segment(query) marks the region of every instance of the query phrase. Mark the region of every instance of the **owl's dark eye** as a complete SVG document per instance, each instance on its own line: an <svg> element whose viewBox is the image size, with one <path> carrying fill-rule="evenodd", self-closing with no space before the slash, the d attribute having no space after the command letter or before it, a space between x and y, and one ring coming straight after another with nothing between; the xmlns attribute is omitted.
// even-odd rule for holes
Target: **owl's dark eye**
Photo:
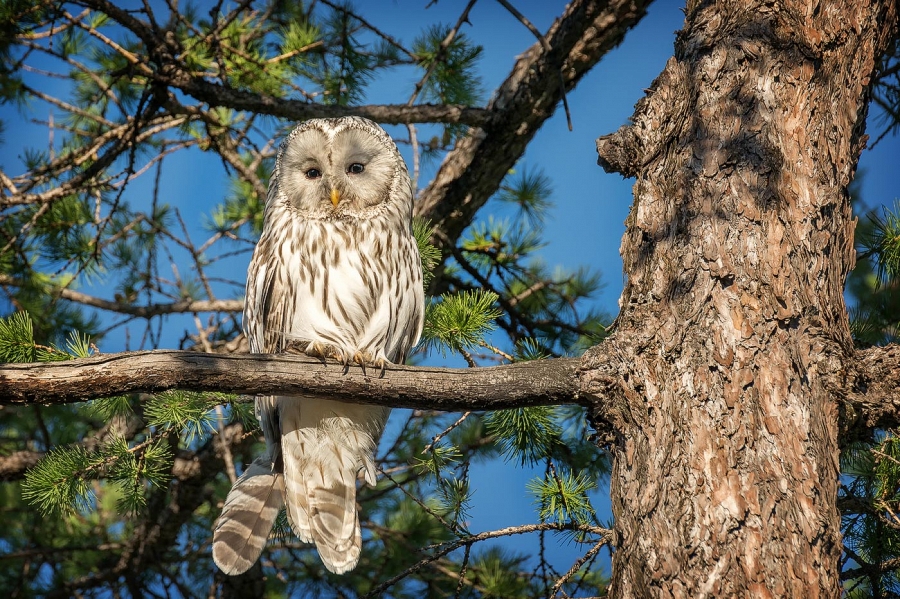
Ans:
<svg viewBox="0 0 900 599"><path fill-rule="evenodd" d="M348 167L347 172L351 174L358 174L362 173L365 169L364 165L360 163L353 163Z"/></svg>
<svg viewBox="0 0 900 599"><path fill-rule="evenodd" d="M305 175L307 179L315 179L320 178L322 174L318 169L313 168L306 170Z"/></svg>

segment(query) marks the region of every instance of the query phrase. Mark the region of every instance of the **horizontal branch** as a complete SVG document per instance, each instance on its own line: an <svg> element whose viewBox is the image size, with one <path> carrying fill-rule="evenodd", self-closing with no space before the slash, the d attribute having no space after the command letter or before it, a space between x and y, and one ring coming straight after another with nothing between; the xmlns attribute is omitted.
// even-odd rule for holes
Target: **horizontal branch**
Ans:
<svg viewBox="0 0 900 599"><path fill-rule="evenodd" d="M243 300L182 300L174 302L143 305L133 305L116 301L112 301L68 289L61 289L58 294L61 298L88 306L141 318L148 318L168 314L206 312L241 312L243 308Z"/></svg>
<svg viewBox="0 0 900 599"><path fill-rule="evenodd" d="M283 118L298 122L314 118L336 118L346 116L359 116L384 124L440 123L482 126L487 123L489 115L487 109L457 105L420 104L411 106L403 105L367 105L355 106L329 105L271 96L260 93L253 93L215 83L189 73L184 69L174 66L155 74L154 78L160 83L179 89L193 98L214 107L226 107L230 109Z"/></svg>
<svg viewBox="0 0 900 599"><path fill-rule="evenodd" d="M174 389L256 395L266 394L324 396L338 400L405 408L456 411L506 409L542 405L577 404L590 408L594 417L605 421L619 403L610 400L620 392L621 359L614 337L589 350L583 359L567 358L540 360L493 367L461 369L389 365L384 372L352 366L346 369L335 361L327 363L302 355L233 354L229 355L173 350L163 350L109 354L62 362L19 364L0 364L0 405L64 404L127 393L157 393ZM849 371L830 375L829 387L843 406L841 421L846 439L863 438L877 428L900 427L900 346L894 345L857 351Z"/></svg>
<svg viewBox="0 0 900 599"><path fill-rule="evenodd" d="M222 107L299 121L315 118L334 118L344 116L361 116L383 124L440 123L466 124L472 126L482 126L488 121L488 110L460 105L383 105L349 106L328 105L272 96L248 91L215 83L204 76L193 73L178 57L182 50L170 40L128 11L107 0L83 0L83 5L107 15L134 33L144 44L154 68L144 65L138 65L143 75L151 77L157 83L176 88L193 98L214 107Z"/></svg>
<svg viewBox="0 0 900 599"><path fill-rule="evenodd" d="M224 355L172 350L109 354L63 362L0 365L0 405L49 404L71 403L126 393L157 393L171 389L226 392L253 395L273 394L326 396L332 399L396 407L454 411L503 409L530 406L590 402L580 394L576 370L581 361L575 358L534 361L485 368L457 369L389 365L384 372L354 366L347 369L335 362L325 363L307 356L250 354Z"/></svg>

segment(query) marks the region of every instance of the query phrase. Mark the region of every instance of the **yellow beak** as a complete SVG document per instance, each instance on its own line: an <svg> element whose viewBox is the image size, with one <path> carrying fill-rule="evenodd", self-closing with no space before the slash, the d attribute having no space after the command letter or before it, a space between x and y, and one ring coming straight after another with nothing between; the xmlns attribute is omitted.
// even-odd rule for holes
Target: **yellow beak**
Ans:
<svg viewBox="0 0 900 599"><path fill-rule="evenodd" d="M340 199L340 195L338 190L336 189L332 189L331 192L330 197L331 201L335 208L337 207Z"/></svg>

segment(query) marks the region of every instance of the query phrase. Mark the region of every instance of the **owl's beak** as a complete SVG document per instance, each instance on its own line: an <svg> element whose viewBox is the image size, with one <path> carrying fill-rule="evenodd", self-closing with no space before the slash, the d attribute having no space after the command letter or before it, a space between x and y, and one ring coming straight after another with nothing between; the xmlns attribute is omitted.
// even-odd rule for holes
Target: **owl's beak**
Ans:
<svg viewBox="0 0 900 599"><path fill-rule="evenodd" d="M340 194L338 190L339 189L332 189L330 195L330 197L331 201L335 208L337 208L340 198Z"/></svg>

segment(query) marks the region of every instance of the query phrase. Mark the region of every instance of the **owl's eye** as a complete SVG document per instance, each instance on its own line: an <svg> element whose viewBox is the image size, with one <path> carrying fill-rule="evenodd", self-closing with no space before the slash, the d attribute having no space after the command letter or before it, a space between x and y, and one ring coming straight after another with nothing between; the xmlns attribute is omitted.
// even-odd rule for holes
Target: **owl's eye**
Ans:
<svg viewBox="0 0 900 599"><path fill-rule="evenodd" d="M315 179L320 178L322 174L318 169L313 168L306 170L305 175L307 179Z"/></svg>
<svg viewBox="0 0 900 599"><path fill-rule="evenodd" d="M365 169L364 165L360 163L353 163L348 167L347 172L351 174L358 174L362 173Z"/></svg>

